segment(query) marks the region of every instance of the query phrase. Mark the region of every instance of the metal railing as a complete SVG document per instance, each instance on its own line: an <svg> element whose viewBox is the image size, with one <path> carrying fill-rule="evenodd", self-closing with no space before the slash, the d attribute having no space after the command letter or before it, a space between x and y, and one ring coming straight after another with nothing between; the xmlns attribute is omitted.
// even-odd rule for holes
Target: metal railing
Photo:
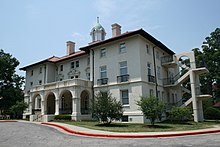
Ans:
<svg viewBox="0 0 220 147"><path fill-rule="evenodd" d="M124 82L128 82L129 80L129 75L128 74L126 75L117 76L117 82L119 83Z"/></svg>
<svg viewBox="0 0 220 147"><path fill-rule="evenodd" d="M148 75L148 82L152 82L155 83L156 82L155 77L156 76Z"/></svg>
<svg viewBox="0 0 220 147"><path fill-rule="evenodd" d="M172 56L165 56L161 57L161 64L168 63L174 61Z"/></svg>
<svg viewBox="0 0 220 147"><path fill-rule="evenodd" d="M98 79L97 82L98 85L104 85L108 84L108 78L101 78L103 79Z"/></svg>

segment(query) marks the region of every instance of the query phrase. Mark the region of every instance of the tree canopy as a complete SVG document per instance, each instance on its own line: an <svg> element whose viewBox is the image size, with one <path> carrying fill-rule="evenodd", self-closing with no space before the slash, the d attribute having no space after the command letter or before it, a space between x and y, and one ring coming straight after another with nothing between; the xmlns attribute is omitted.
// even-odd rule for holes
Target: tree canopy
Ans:
<svg viewBox="0 0 220 147"><path fill-rule="evenodd" d="M200 79L200 80L202 87L201 91L205 92L206 93L212 94L213 90L212 84L215 83L217 84L218 89L214 89L216 90L216 94L219 95L220 93L220 51L220 28L216 28L215 31L211 32L210 35L211 36L206 37L201 48L202 49L196 48L192 50L194 51L196 58L196 60L199 61L198 64L205 64L209 71L210 72L206 74L201 76Z"/></svg>
<svg viewBox="0 0 220 147"><path fill-rule="evenodd" d="M16 101L22 101L23 99L23 93L21 88L24 82L24 78L16 74L16 68L19 64L19 61L9 53L5 53L1 48L0 53L0 109L1 113L5 113L5 114L9 113L11 107L16 104Z"/></svg>
<svg viewBox="0 0 220 147"><path fill-rule="evenodd" d="M95 117L99 119L103 122L109 123L108 124L112 122L112 120L120 120L122 118L123 114L123 107L121 103L114 98L112 97L111 93L110 93L106 91L99 91L95 96L95 98L93 102L93 113Z"/></svg>

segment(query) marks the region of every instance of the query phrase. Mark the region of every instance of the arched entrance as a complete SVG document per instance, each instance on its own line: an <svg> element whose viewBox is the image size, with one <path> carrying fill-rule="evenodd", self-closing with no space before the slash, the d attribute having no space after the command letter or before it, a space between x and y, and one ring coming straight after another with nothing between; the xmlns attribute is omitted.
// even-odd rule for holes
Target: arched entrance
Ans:
<svg viewBox="0 0 220 147"><path fill-rule="evenodd" d="M89 93L88 92L84 90L84 92L83 90L80 96L81 100L80 102L81 106L81 113L82 115L89 114Z"/></svg>
<svg viewBox="0 0 220 147"><path fill-rule="evenodd" d="M59 113L62 114L72 114L72 95L70 91L68 90L63 90L65 91L61 92L60 101Z"/></svg>
<svg viewBox="0 0 220 147"><path fill-rule="evenodd" d="M37 114L40 113L41 109L41 98L40 94L37 94L33 96L32 103L32 112L33 114Z"/></svg>
<svg viewBox="0 0 220 147"><path fill-rule="evenodd" d="M55 114L55 97L54 93L49 93L49 94L46 99L47 101L47 114Z"/></svg>

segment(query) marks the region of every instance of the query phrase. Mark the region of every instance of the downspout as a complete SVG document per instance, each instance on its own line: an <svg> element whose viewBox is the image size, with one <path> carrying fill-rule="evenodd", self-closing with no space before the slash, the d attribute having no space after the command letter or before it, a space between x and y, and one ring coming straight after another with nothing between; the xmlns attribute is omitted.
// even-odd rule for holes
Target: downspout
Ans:
<svg viewBox="0 0 220 147"><path fill-rule="evenodd" d="M92 111L94 107L94 96L95 98L94 89L94 66L95 68L94 63L94 51L95 50L91 49L92 53ZM94 117L93 110L92 112L92 119Z"/></svg>
<svg viewBox="0 0 220 147"><path fill-rule="evenodd" d="M44 66L44 84L46 84L46 78L47 80L46 75L46 63Z"/></svg>
<svg viewBox="0 0 220 147"><path fill-rule="evenodd" d="M155 85L156 97L158 100L158 93L157 90L158 92L157 88L158 90L157 77L156 67L155 54L155 50L156 46L154 46L153 49L153 56L154 66L155 80Z"/></svg>

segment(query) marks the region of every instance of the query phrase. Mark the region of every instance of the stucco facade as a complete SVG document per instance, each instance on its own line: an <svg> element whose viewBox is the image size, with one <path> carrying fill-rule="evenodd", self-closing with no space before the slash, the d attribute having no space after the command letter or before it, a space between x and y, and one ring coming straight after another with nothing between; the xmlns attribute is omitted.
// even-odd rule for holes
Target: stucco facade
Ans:
<svg viewBox="0 0 220 147"><path fill-rule="evenodd" d="M105 40L105 30L98 22L91 32L92 42L87 46L80 48L80 51L75 52L75 42L67 41L67 55L62 57L53 57L22 68L21 69L26 71L25 101L29 104L29 109L24 113L24 117L30 115L30 121L50 121L55 115L64 114L71 114L73 120L91 119L91 113L89 110L89 103L93 100L94 94L101 90L107 90L123 104L124 114L122 121L129 122L146 122L146 120L136 104L137 101L140 100L140 96L145 96L154 95L167 104L167 112L173 106L183 106L192 105L193 109L194 121L203 121L202 100L210 97L210 95L205 95L200 93L199 75L209 71L204 67L197 67L193 52L184 53L180 54L176 54L159 41L142 29L121 34L121 26L117 24L112 24L112 37ZM182 57L187 57L187 63L182 62ZM189 98L184 98L185 94ZM183 86L187 84L191 86Z"/></svg>

